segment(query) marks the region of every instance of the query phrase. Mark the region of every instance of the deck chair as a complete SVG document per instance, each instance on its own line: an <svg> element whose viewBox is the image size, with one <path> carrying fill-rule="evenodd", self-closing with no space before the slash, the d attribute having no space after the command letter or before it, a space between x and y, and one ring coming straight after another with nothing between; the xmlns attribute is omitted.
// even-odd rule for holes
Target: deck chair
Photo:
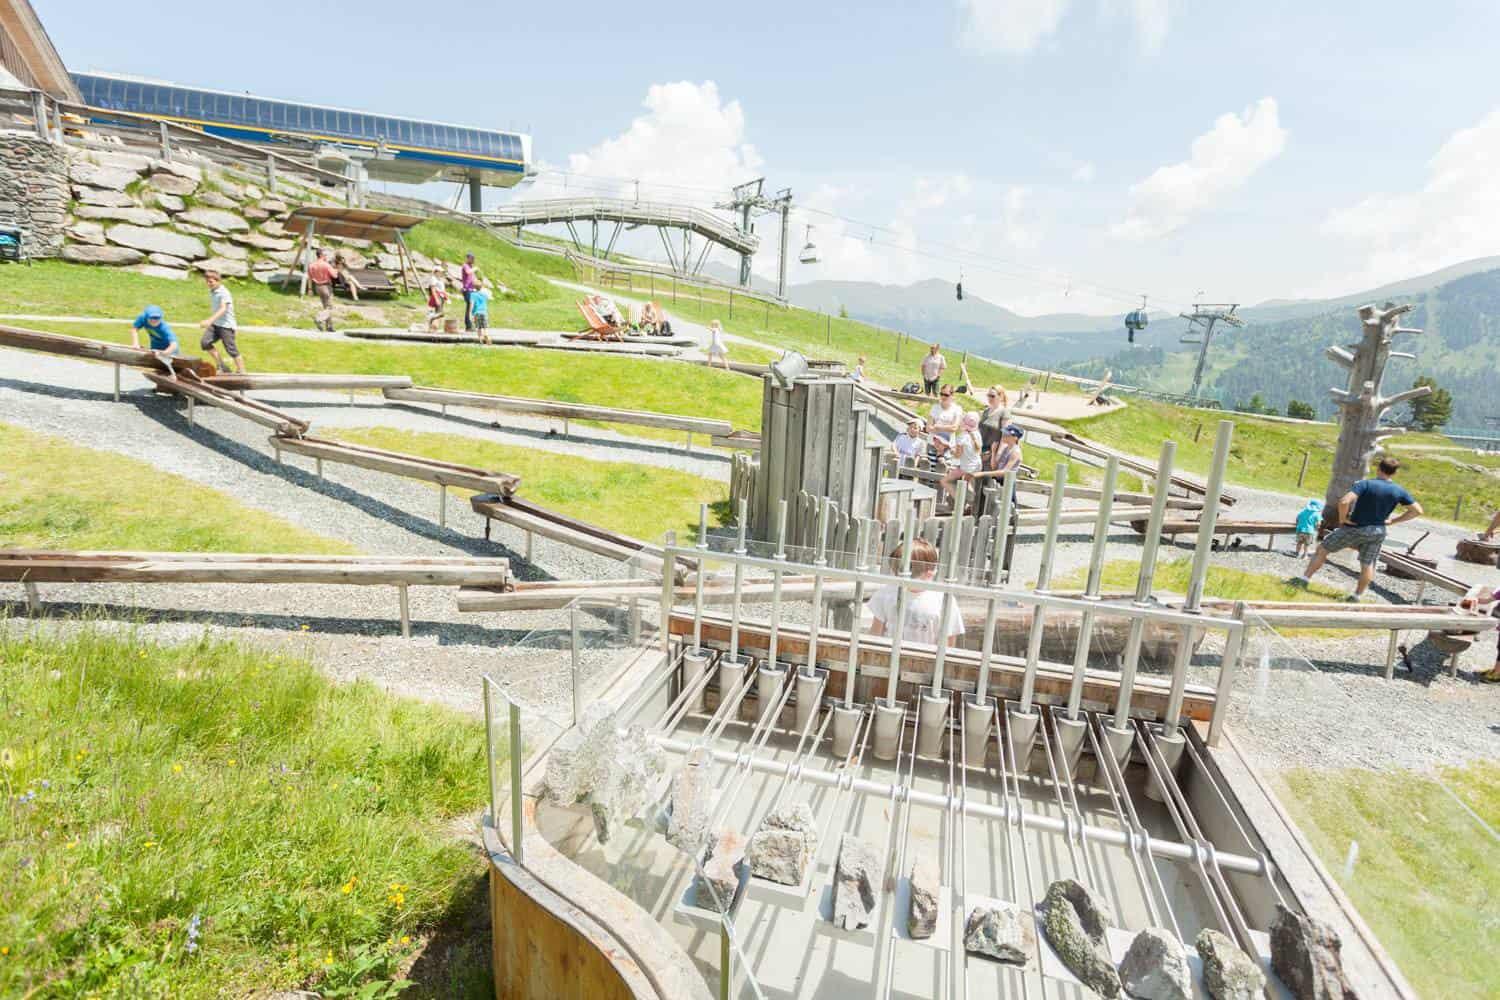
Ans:
<svg viewBox="0 0 1500 1000"><path fill-rule="evenodd" d="M579 333L567 335L570 339L604 341L623 341L620 328L602 319L590 303L585 300L579 300L575 303L588 325Z"/></svg>

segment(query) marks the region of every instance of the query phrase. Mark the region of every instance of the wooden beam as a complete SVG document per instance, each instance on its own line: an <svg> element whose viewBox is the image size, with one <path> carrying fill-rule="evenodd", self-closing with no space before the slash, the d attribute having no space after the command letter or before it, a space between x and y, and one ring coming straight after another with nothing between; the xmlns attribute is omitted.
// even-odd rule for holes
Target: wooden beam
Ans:
<svg viewBox="0 0 1500 1000"><path fill-rule="evenodd" d="M296 454L465 489L484 494L510 494L521 485L519 477L496 471L492 471L364 446L314 437L292 438L278 435L270 440L273 447Z"/></svg>
<svg viewBox="0 0 1500 1000"><path fill-rule="evenodd" d="M264 403L214 387L197 379L173 378L146 371L145 377L161 391L182 395L193 401L216 407L234 415L272 429L279 436L295 437L304 434L311 427L307 422L296 419Z"/></svg>
<svg viewBox="0 0 1500 1000"><path fill-rule="evenodd" d="M214 375L203 380L208 384L217 388L236 391L284 389L312 390L391 389L409 388L412 384L410 376L379 375L296 374L250 374Z"/></svg>
<svg viewBox="0 0 1500 1000"><path fill-rule="evenodd" d="M723 437L733 434L735 429L728 421L648 411L631 410L538 399L420 387L383 389L386 398L397 401L468 407L567 419L589 420L660 428Z"/></svg>
<svg viewBox="0 0 1500 1000"><path fill-rule="evenodd" d="M1388 571L1398 569L1404 574L1413 579L1436 586L1451 593L1462 595L1467 594L1471 588L1470 584L1427 566L1399 552L1382 550L1378 558Z"/></svg>
<svg viewBox="0 0 1500 1000"><path fill-rule="evenodd" d="M42 583L113 582L148 583L234 583L362 585L508 586L511 581L509 562L502 559L443 562L397 557L335 557L309 558L297 556L142 552L119 554L57 551L41 553L7 551L0 555L0 581Z"/></svg>
<svg viewBox="0 0 1500 1000"><path fill-rule="evenodd" d="M660 600L662 588L658 580L614 581L580 581L569 587L570 581L557 581L564 586L536 590L524 584L517 584L514 590L503 592L460 589L456 608L461 612L540 610L562 608L580 600L615 603L621 600L636 599ZM734 595L732 584L717 582L703 588L704 605L721 605L731 603ZM812 582L782 583L781 592L782 600L808 600L815 589ZM741 600L770 601L774 585L768 581L742 585ZM855 585L843 581L825 581L822 593L827 600L852 597ZM696 598L696 587L683 585L674 591L676 601L693 602Z"/></svg>
<svg viewBox="0 0 1500 1000"><path fill-rule="evenodd" d="M164 373L167 367L150 351L104 341L0 325L0 346L108 362ZM172 370L177 373L205 376L214 374L216 369L210 361L179 355L171 359Z"/></svg>

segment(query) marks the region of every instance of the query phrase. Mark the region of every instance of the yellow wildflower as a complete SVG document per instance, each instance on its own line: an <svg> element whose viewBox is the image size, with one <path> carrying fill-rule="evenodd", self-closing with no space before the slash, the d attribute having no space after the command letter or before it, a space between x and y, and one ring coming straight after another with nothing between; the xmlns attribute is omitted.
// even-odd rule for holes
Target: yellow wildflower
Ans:
<svg viewBox="0 0 1500 1000"><path fill-rule="evenodd" d="M236 758L231 757L227 760L227 764L230 768L236 766L237 762Z"/></svg>
<svg viewBox="0 0 1500 1000"><path fill-rule="evenodd" d="M404 935L400 938L400 942L403 946L409 944L411 940L408 935Z"/></svg>
<svg viewBox="0 0 1500 1000"><path fill-rule="evenodd" d="M9 946L0 946L0 956L8 956L10 950Z"/></svg>
<svg viewBox="0 0 1500 1000"><path fill-rule="evenodd" d="M326 954L324 960L325 965L333 965L333 955L330 949Z"/></svg>
<svg viewBox="0 0 1500 1000"><path fill-rule="evenodd" d="M181 773L183 770L183 765L180 763L174 763L172 767L173 773Z"/></svg>
<svg viewBox="0 0 1500 1000"><path fill-rule="evenodd" d="M143 846L145 848L151 848L157 846L157 841L146 841Z"/></svg>
<svg viewBox="0 0 1500 1000"><path fill-rule="evenodd" d="M67 849L71 849L77 847L79 843L78 839L73 839L65 845Z"/></svg>

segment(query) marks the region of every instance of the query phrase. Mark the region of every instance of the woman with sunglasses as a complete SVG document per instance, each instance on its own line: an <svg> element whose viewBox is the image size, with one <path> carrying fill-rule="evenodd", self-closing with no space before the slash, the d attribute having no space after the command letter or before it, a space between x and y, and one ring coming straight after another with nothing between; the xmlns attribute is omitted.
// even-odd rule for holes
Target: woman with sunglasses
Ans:
<svg viewBox="0 0 1500 1000"><path fill-rule="evenodd" d="M986 406L979 416L979 429L985 468L991 470L995 468L995 458L1001 443L1002 431L1009 419L1008 398L1002 386L993 385L986 392Z"/></svg>
<svg viewBox="0 0 1500 1000"><path fill-rule="evenodd" d="M938 402L932 405L929 415L928 425L933 446L939 456L946 454L950 447L961 422L963 414L954 397L954 387L950 384L944 384L940 390Z"/></svg>

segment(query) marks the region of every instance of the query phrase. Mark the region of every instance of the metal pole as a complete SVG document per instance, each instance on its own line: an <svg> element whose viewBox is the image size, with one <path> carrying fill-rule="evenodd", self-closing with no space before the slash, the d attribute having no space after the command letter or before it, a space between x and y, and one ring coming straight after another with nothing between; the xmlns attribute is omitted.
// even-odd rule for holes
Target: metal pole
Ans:
<svg viewBox="0 0 1500 1000"><path fill-rule="evenodd" d="M1157 477L1154 487L1153 501L1142 549L1140 567L1134 601L1137 606L1148 606L1151 602L1151 590L1175 454L1175 441L1165 440L1159 455ZM1138 665L1144 627L1144 619L1132 619L1125 650L1114 712L1113 725L1117 731L1125 729L1128 724L1130 698Z"/></svg>
<svg viewBox="0 0 1500 1000"><path fill-rule="evenodd" d="M821 627L823 577L819 569L827 564L827 534L829 517L833 503L830 498L824 497L820 506L817 520L811 612L805 673L809 675L815 674L819 635Z"/></svg>
<svg viewBox="0 0 1500 1000"><path fill-rule="evenodd" d="M1059 463L1054 468L1053 487L1050 499L1046 531L1035 592L1045 593L1049 588L1068 470L1067 464ZM1045 622L1043 605L1034 605L1033 610L1018 711L1022 714L1030 714Z"/></svg>
<svg viewBox="0 0 1500 1000"><path fill-rule="evenodd" d="M739 638L741 614L741 597L743 584L744 566L743 561L736 561L735 568L732 600L731 633L729 657L732 662L739 662ZM747 553L746 542L747 520L747 502L742 499L739 505L737 542L735 554L742 555Z"/></svg>
<svg viewBox="0 0 1500 1000"><path fill-rule="evenodd" d="M1234 426L1232 422L1223 419L1218 426L1213 457L1204 499L1204 506L1199 519L1199 533L1192 563L1189 583L1183 607L1184 611L1196 611L1200 606L1212 545Z"/></svg>
<svg viewBox="0 0 1500 1000"><path fill-rule="evenodd" d="M898 583L896 618L890 631L891 646L887 698L889 704L895 705L900 671L900 659L908 598L905 582L910 581L912 548L916 527L916 508L914 503L908 507L904 536L902 540L902 555L899 573L904 583Z"/></svg>
<svg viewBox="0 0 1500 1000"><path fill-rule="evenodd" d="M1099 596L1110 518L1118 474L1118 456L1111 455L1107 460L1101 491L1099 512L1095 524L1095 534L1084 597L1095 599ZM1073 674L1067 707L1067 719L1076 720L1079 715L1095 616L1092 610L1082 612L1073 668Z"/></svg>
<svg viewBox="0 0 1500 1000"><path fill-rule="evenodd" d="M858 651L862 628L864 596L864 580L856 580L853 599L847 666L845 680L844 708L852 708L854 691L858 668ZM858 552L855 563L857 569L866 569L870 535L871 521L862 518L857 529L857 542Z"/></svg>
<svg viewBox="0 0 1500 1000"><path fill-rule="evenodd" d="M1001 495L1000 505L996 515L996 538L990 576L990 583L997 584L1005 567L1010 541L1010 523L1012 515L1017 471L1006 476Z"/></svg>
<svg viewBox="0 0 1500 1000"><path fill-rule="evenodd" d="M960 531L968 483L961 478L956 485L954 510L943 539L944 547L943 558L945 582L952 582L956 574ZM942 599L936 639L936 647L931 692L933 698L941 695L948 639L947 630L948 621L954 609L954 596L946 592Z"/></svg>
<svg viewBox="0 0 1500 1000"><path fill-rule="evenodd" d="M701 642L702 620L704 601L704 574L706 570L706 560L700 555L698 569L695 575L695 604L693 646L695 653L702 650ZM708 504L700 504L700 518L698 548L701 553L707 553L707 514Z"/></svg>
<svg viewBox="0 0 1500 1000"><path fill-rule="evenodd" d="M781 222L779 248L778 279L778 288L777 297L784 301L786 297L786 284L790 198L789 194L781 203Z"/></svg>
<svg viewBox="0 0 1500 1000"><path fill-rule="evenodd" d="M523 830L521 716L519 705L513 701L509 701L509 723L511 794L511 814L512 836L511 852L517 863L524 865Z"/></svg>
<svg viewBox="0 0 1500 1000"><path fill-rule="evenodd" d="M440 527L446 527L446 515L447 485L440 485L439 522Z"/></svg>
<svg viewBox="0 0 1500 1000"><path fill-rule="evenodd" d="M581 662L580 639L576 606L569 608L570 650L572 685L572 695L573 725L577 725L581 718L581 708L580 701L581 693L580 676Z"/></svg>
<svg viewBox="0 0 1500 1000"><path fill-rule="evenodd" d="M113 365L113 401L117 403L120 401L120 385L121 365L117 363Z"/></svg>
<svg viewBox="0 0 1500 1000"><path fill-rule="evenodd" d="M408 584L398 584L398 597L402 635L406 639L410 639L411 631Z"/></svg>
<svg viewBox="0 0 1500 1000"><path fill-rule="evenodd" d="M778 510L775 534L776 540L775 558L779 563L773 568L772 601L768 646L768 663L773 666L777 665L781 601L782 570L780 563L786 560L785 544L787 523L787 501L783 499L778 502Z"/></svg>

